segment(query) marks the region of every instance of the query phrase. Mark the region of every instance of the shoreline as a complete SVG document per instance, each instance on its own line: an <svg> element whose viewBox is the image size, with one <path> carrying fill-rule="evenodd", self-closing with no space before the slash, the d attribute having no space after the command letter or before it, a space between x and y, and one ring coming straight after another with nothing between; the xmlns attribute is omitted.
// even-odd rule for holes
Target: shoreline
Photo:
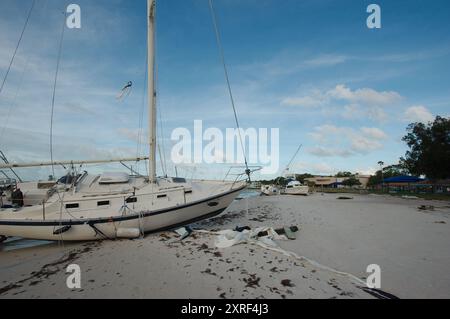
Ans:
<svg viewBox="0 0 450 319"><path fill-rule="evenodd" d="M247 243L225 249L215 249L215 235L195 233L180 243L175 232L162 232L137 240L124 240L66 244L59 247L58 243L6 252L0 250L0 298L58 298L146 298L233 299L350 298L365 299L374 297L349 278L323 269L304 260L299 260ZM213 231L245 226L253 228L264 226L276 228L295 225L300 228L296 240L277 242L282 249L306 257L320 265L353 275L363 280L367 276L366 269L369 264L379 264L382 270L382 291L403 298L445 298L450 296L450 275L447 271L450 260L450 252L445 248L450 240L449 224L450 206L438 202L371 195L352 195L352 200L337 200L337 194L315 194L308 197L284 196L247 198L234 202L227 212L215 218L197 223L193 227ZM71 291L66 286L66 267L71 263L79 264L82 272L82 289ZM436 211L424 212L416 209L424 203L438 207Z"/></svg>

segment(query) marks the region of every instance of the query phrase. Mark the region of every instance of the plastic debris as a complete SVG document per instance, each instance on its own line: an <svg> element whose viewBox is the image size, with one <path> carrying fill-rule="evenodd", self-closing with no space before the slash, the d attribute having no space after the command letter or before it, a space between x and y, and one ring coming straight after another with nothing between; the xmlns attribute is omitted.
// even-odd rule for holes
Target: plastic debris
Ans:
<svg viewBox="0 0 450 319"><path fill-rule="evenodd" d="M272 228L268 227L262 227L254 229L244 229L242 232L230 230L226 230L218 232L218 236L216 239L215 246L218 248L228 248L239 244L246 243L258 242L262 243L267 246L274 247L279 247L275 240L282 240L295 239L295 234L298 230L298 227L294 226L289 228L284 228L276 230Z"/></svg>
<svg viewBox="0 0 450 319"><path fill-rule="evenodd" d="M185 227L181 228L174 231L180 236L180 241L182 241L187 238L192 234L193 230L189 227Z"/></svg>

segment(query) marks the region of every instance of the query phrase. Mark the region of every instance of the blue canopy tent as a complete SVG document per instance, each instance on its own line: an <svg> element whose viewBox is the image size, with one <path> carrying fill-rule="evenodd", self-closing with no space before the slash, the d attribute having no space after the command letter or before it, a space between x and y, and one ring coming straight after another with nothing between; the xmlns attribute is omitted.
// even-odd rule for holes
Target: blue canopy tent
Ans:
<svg viewBox="0 0 450 319"><path fill-rule="evenodd" d="M411 176L396 176L398 177L393 177L385 179L384 178L384 183L389 184L399 184L403 183L406 184L415 183L419 183L425 181L425 179L419 177Z"/></svg>

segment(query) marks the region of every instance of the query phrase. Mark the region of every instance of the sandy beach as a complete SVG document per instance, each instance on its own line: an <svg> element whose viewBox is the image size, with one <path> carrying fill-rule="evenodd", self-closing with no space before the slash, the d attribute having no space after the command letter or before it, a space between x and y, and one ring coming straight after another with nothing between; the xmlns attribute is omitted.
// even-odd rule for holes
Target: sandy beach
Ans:
<svg viewBox="0 0 450 319"><path fill-rule="evenodd" d="M9 251L4 245L0 254L0 298L249 298L375 298L349 277L326 269L316 264L353 275L364 280L368 264L378 264L382 271L381 283L383 291L401 298L450 298L450 248L450 203L372 195L350 195L354 199L338 200L339 194L316 194L306 197L285 196L267 197L254 197L237 201L222 215L194 226L207 230L233 229L237 226L267 226L276 228L295 225L300 228L296 240L278 242L281 248L314 261L299 260L252 244L243 244L225 249L215 248L215 235L195 233L183 241L179 241L177 233L169 232L149 235L142 239L68 244L54 244ZM82 272L82 289L70 291L66 285L66 267L70 264L79 264ZM435 206L434 211L418 210L420 205Z"/></svg>

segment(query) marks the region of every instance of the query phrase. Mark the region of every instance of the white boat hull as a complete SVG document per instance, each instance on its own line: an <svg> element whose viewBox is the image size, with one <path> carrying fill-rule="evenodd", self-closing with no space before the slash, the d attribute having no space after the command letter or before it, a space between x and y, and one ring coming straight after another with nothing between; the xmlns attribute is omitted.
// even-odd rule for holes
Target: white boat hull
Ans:
<svg viewBox="0 0 450 319"><path fill-rule="evenodd" d="M261 194L267 196L275 196L280 195L280 191L276 186L270 185L263 185L261 188Z"/></svg>
<svg viewBox="0 0 450 319"><path fill-rule="evenodd" d="M65 220L54 220L38 221L16 220L0 221L0 234L9 237L18 237L30 239L56 241L85 241L109 239L117 239L118 230L122 229L138 229L144 233L148 233L171 229L192 223L196 221L222 214L245 187L241 187L226 193L207 199L182 205L155 211L145 211L117 217L94 219L89 219L81 221ZM65 227L70 228L60 234L55 234L55 230L61 229Z"/></svg>
<svg viewBox="0 0 450 319"><path fill-rule="evenodd" d="M309 187L307 186L297 186L297 187L285 189L284 194L287 195L300 195L305 196L309 195Z"/></svg>

